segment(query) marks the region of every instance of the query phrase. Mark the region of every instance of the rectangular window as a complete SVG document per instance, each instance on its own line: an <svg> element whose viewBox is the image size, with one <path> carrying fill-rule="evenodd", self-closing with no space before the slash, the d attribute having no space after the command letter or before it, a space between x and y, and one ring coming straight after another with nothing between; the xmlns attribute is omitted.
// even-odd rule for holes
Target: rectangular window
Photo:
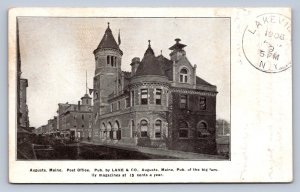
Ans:
<svg viewBox="0 0 300 192"><path fill-rule="evenodd" d="M134 106L134 91L131 91L130 100L131 98L131 104L130 102L131 106Z"/></svg>
<svg viewBox="0 0 300 192"><path fill-rule="evenodd" d="M180 98L180 108L185 109L187 108L187 95L181 95Z"/></svg>
<svg viewBox="0 0 300 192"><path fill-rule="evenodd" d="M110 62L112 67L114 67L114 60L113 62L114 58L113 56L109 57L111 58L111 61Z"/></svg>
<svg viewBox="0 0 300 192"><path fill-rule="evenodd" d="M120 110L120 107L121 103L122 102L118 101L117 106L117 110Z"/></svg>
<svg viewBox="0 0 300 192"><path fill-rule="evenodd" d="M203 96L200 97L199 106L200 110L206 110L206 97L201 97Z"/></svg>
<svg viewBox="0 0 300 192"><path fill-rule="evenodd" d="M162 130L161 131L162 126L162 122L159 120L158 119L155 123L155 138L161 138L161 134Z"/></svg>
<svg viewBox="0 0 300 192"><path fill-rule="evenodd" d="M113 137L113 131L109 131L109 137L112 141Z"/></svg>
<svg viewBox="0 0 300 192"><path fill-rule="evenodd" d="M141 89L141 104L143 105L147 105L148 103L148 89Z"/></svg>
<svg viewBox="0 0 300 192"><path fill-rule="evenodd" d="M156 105L161 105L161 100L162 90L160 89L156 89L156 96L155 94Z"/></svg>
<svg viewBox="0 0 300 192"><path fill-rule="evenodd" d="M131 98L127 97L126 96L125 103L126 108L130 107L130 99Z"/></svg>
<svg viewBox="0 0 300 192"><path fill-rule="evenodd" d="M113 112L113 103L111 103L110 107L110 111Z"/></svg>
<svg viewBox="0 0 300 192"><path fill-rule="evenodd" d="M110 56L107 56L107 65L111 64L110 63Z"/></svg>

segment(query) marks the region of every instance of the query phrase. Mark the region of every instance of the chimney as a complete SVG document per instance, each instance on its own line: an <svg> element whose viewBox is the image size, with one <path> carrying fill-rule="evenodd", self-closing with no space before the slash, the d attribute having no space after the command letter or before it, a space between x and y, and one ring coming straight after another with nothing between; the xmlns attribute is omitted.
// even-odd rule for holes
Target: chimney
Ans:
<svg viewBox="0 0 300 192"><path fill-rule="evenodd" d="M137 69L140 63L140 58L139 57L135 57L132 59L132 63L130 64L131 66L131 76L134 76Z"/></svg>
<svg viewBox="0 0 300 192"><path fill-rule="evenodd" d="M78 101L78 111L80 111L80 105L81 107L80 102L80 101Z"/></svg>

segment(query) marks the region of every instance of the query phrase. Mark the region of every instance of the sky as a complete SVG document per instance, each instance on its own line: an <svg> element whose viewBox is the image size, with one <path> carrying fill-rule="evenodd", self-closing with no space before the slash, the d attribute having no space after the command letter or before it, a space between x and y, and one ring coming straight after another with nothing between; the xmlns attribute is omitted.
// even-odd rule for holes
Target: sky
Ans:
<svg viewBox="0 0 300 192"><path fill-rule="evenodd" d="M30 126L37 127L46 124L48 120L57 114L58 103L65 103L67 102L76 104L85 93L86 70L87 76L88 87L92 89L95 64L93 52L97 47L101 40L107 27L107 23L110 22L110 27L116 40L118 36L118 32L120 29L121 43L120 47L123 52L122 63L122 70L131 72L130 65L132 57L143 57L144 53L148 46L148 40L151 40L151 46L155 53L155 55L159 55L161 51L164 56L168 58L171 50L167 49L175 43L174 38L180 38L182 43L188 45L185 48L187 58L192 65L197 64L197 75L212 84L217 86L218 93L217 98L217 118L230 120L230 20L225 18L60 18L38 17L20 17L19 24L22 79L27 77L29 85L27 89L27 101L29 112Z"/></svg>

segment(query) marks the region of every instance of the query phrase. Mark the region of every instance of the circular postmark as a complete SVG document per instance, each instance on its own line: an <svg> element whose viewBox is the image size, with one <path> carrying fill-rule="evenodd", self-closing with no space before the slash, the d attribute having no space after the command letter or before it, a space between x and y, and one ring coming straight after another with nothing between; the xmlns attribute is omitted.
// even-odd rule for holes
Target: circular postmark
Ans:
<svg viewBox="0 0 300 192"><path fill-rule="evenodd" d="M270 73L276 73L281 72L287 69L291 66L291 20L287 17L283 15L274 13L267 13L258 16L247 26L244 32L242 40L242 44L243 52L246 58L251 65L257 69L263 72Z"/></svg>

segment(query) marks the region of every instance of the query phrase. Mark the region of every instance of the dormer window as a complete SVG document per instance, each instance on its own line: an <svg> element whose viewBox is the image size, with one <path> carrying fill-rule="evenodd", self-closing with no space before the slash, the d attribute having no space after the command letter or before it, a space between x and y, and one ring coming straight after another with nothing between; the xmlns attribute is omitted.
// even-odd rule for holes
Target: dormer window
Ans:
<svg viewBox="0 0 300 192"><path fill-rule="evenodd" d="M180 82L183 83L187 83L188 81L188 70L186 68L182 68L180 71Z"/></svg>

